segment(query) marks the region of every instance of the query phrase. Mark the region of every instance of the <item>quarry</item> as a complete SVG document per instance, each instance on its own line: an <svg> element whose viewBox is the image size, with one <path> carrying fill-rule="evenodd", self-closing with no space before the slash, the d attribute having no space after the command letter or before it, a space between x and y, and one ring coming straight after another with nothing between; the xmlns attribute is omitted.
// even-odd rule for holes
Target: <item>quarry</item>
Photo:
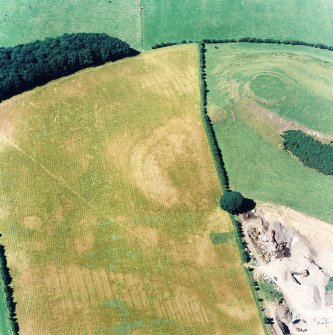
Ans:
<svg viewBox="0 0 333 335"><path fill-rule="evenodd" d="M313 334L329 335L333 333L333 292L330 284L333 273L333 253L330 248L333 240L333 227L326 223L309 217L284 206L261 203L248 214L242 216L242 226L244 233L244 237L251 259L249 266L253 268L254 277L256 281L263 281L268 283L283 295L282 299L270 301L265 301L265 313L271 325L272 333L278 335L307 333Z"/></svg>

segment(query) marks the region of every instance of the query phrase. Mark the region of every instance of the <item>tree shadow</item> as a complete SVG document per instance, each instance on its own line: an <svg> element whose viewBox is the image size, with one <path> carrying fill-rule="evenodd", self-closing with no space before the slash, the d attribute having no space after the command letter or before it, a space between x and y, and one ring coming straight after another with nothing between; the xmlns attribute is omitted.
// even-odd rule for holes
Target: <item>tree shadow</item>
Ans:
<svg viewBox="0 0 333 335"><path fill-rule="evenodd" d="M269 317L265 317L264 320L265 324L273 325L274 323L274 319Z"/></svg>
<svg viewBox="0 0 333 335"><path fill-rule="evenodd" d="M140 54L140 52L132 48L130 48L128 54L129 58L130 57L136 56Z"/></svg>
<svg viewBox="0 0 333 335"><path fill-rule="evenodd" d="M256 203L253 199L245 198L244 198L241 206L236 214L240 214L248 212L252 210L256 207Z"/></svg>

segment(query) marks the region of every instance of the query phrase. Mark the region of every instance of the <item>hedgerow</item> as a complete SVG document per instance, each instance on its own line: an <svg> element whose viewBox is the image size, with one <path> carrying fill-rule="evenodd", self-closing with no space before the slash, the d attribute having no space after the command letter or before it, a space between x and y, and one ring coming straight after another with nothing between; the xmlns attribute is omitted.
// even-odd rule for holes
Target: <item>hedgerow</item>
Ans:
<svg viewBox="0 0 333 335"><path fill-rule="evenodd" d="M31 43L18 45L14 47L0 48L0 101L7 99L15 95L58 78L71 74L79 70L89 67L103 64L109 61L113 61L138 54L136 50L132 49L128 44L118 39L105 34L89 33L78 33L74 34L66 34L60 37L52 38L48 38L42 41L36 41Z"/></svg>
<svg viewBox="0 0 333 335"><path fill-rule="evenodd" d="M213 128L212 122L207 112L207 96L209 91L207 87L206 76L206 68L205 41L203 41L198 44L199 52L200 74L201 108L204 128L205 128L209 143L213 156L218 175L223 192L226 192L230 190L229 181L222 154L218 144L215 132ZM234 227L237 245L239 250L241 259L243 263L248 263L251 259L244 237L243 229L241 224L234 215L230 215L230 217ZM269 335L264 321L264 315L259 302L258 296L256 292L253 275L247 267L243 267L248 280L259 314L265 335ZM225 43L230 43L230 39L229 41Z"/></svg>
<svg viewBox="0 0 333 335"><path fill-rule="evenodd" d="M329 46L319 43L311 43L303 41L291 40L278 40L269 38L265 39L256 38L250 37L245 37L237 40L235 39L204 39L201 41L191 41L169 42L163 42L152 46L152 49L162 48L163 47L177 45L181 44L196 43L214 44L235 43L241 43L243 42L248 43L252 43L265 44L263 43L271 44L294 45L306 46L326 50L333 51L333 46Z"/></svg>
<svg viewBox="0 0 333 335"><path fill-rule="evenodd" d="M205 70L206 70L205 46L205 42L199 43L199 53L200 73L201 79L200 84L202 107L201 106L203 122L206 132L216 168L217 172L223 192L229 191L229 181L225 166L223 159L222 153L219 147L215 132L214 131L212 122L207 112L207 93L208 93Z"/></svg>
<svg viewBox="0 0 333 335"><path fill-rule="evenodd" d="M7 263L7 261L5 253L5 247L2 245L0 245L0 260L1 264L0 267L2 271L0 271L4 285L4 289L6 300L8 310L9 314L9 318L11 325L12 330L14 334L18 334L19 332L19 327L16 315L16 302L14 302L13 294L13 290L11 286L12 279Z"/></svg>

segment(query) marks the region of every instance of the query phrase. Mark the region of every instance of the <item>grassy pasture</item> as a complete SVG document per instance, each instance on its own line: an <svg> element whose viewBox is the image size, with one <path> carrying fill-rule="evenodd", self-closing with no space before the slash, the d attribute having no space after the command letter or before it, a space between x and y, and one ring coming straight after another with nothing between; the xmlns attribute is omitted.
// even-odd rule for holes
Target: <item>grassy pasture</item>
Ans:
<svg viewBox="0 0 333 335"><path fill-rule="evenodd" d="M110 35L124 40L130 44L133 48L141 48L141 42L140 12L137 0L73 0L69 1L59 0L55 1L49 0L12 0L10 1L1 1L0 22L0 46L12 46L17 44L30 42L39 39L43 39L47 37L62 35L63 33L80 32L104 32Z"/></svg>
<svg viewBox="0 0 333 335"><path fill-rule="evenodd" d="M333 29L332 15L333 11L333 2L322 0L309 1L305 0L268 0L264 1L242 0L222 0L218 1L196 0L185 0L181 1L173 0L166 1L162 0L141 0L144 7L143 16L143 28L144 41L146 48L161 42L180 41L185 39L198 40L208 38L212 39L249 37L303 40L309 42L321 43L333 45L333 37L331 33Z"/></svg>
<svg viewBox="0 0 333 335"><path fill-rule="evenodd" d="M242 44L238 45L208 45L207 59L208 67L209 109L223 154L232 187L255 199L280 203L333 224L333 209L331 205L333 198L333 177L324 175L305 167L295 158L283 151L280 133L288 129L301 129L324 140L332 139L333 110L329 108L328 102L333 100L333 96L331 76L333 72L332 55L328 52L298 47Z"/></svg>
<svg viewBox="0 0 333 335"><path fill-rule="evenodd" d="M185 0L180 1L172 0L141 0L141 4L144 9L140 12L140 0L76 0L68 1L60 0L56 1L46 0L1 1L0 24L0 46L11 46L21 43L25 43L50 36L56 36L68 32L104 32L124 40L136 48L142 48L142 38L144 48L149 50L152 45L162 42L179 41L186 39L199 40L206 38L237 38L249 36L260 38L294 39L317 43L333 45L333 38L331 32L333 28L332 11L333 13L333 2L322 0L309 1L305 0L272 0L264 1L242 0L229 1Z"/></svg>
<svg viewBox="0 0 333 335"><path fill-rule="evenodd" d="M262 332L257 310L241 264L234 238L228 238L228 243L214 244L210 238L211 232L234 234L229 217L217 208L220 190L208 143L202 127L200 114L197 48L193 45L158 50L73 75L12 99L0 105L1 170L1 229L7 250L9 267L12 271L19 322L22 334L208 334L258 335Z"/></svg>

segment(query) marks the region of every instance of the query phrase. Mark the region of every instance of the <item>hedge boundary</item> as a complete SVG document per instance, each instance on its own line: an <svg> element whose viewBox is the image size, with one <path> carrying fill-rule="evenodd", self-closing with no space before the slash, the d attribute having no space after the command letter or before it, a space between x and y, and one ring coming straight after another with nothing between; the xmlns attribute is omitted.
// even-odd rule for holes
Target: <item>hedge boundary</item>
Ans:
<svg viewBox="0 0 333 335"><path fill-rule="evenodd" d="M187 44L195 43L200 44L214 44L237 43L248 43L269 44L290 45L294 45L305 46L324 50L333 51L333 46L325 45L321 43L312 43L304 41L292 40L280 40L268 38L267 39L263 39L251 37L244 37L237 39L204 39L201 41L184 40L179 42L163 42L153 45L151 49L156 49L174 45Z"/></svg>
<svg viewBox="0 0 333 335"><path fill-rule="evenodd" d="M20 334L19 333L19 326L16 313L16 303L13 296L14 292L13 288L11 287L12 279L9 268L8 268L6 255L5 252L5 247L2 245L0 245L0 260L2 269L1 274L1 280L3 280L4 285L4 289L6 300L9 317L9 319L11 326L12 332L16 335Z"/></svg>
<svg viewBox="0 0 333 335"><path fill-rule="evenodd" d="M213 155L214 162L217 172L218 176L223 192L226 192L230 190L229 185L229 179L226 171L221 149L219 148L217 138L213 126L212 122L208 114L207 107L208 98L207 94L209 91L207 87L206 76L206 68L205 43L203 42L198 44L199 52L200 90L201 100L201 114L203 123L206 133L211 151Z"/></svg>
<svg viewBox="0 0 333 335"><path fill-rule="evenodd" d="M198 43L199 64L199 68L201 107L201 114L203 123L213 157L214 162L217 172L222 191L226 192L230 190L229 180L223 159L222 152L218 145L217 138L210 118L207 111L208 93L209 92L206 79L206 53L205 41ZM269 333L265 321L265 315L262 307L259 301L259 297L256 293L256 287L252 273L246 265L251 260L247 250L246 244L243 238L243 232L242 227L236 216L229 214L234 230L237 245L244 270L256 305L258 310L259 316L265 335L269 335Z"/></svg>

